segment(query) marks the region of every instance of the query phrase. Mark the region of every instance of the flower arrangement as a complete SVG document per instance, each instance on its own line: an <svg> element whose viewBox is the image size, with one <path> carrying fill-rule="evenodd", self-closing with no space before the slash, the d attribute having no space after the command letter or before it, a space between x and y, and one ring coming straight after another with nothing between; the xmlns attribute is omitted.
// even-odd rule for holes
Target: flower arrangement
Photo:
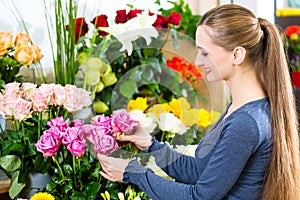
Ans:
<svg viewBox="0 0 300 200"><path fill-rule="evenodd" d="M41 49L37 45L32 43L29 34L22 32L17 33L15 38L12 33L8 32L0 32L0 80L4 81L4 83L8 83L16 81L21 81L22 76L17 76L21 67L24 66L28 66L34 64L38 62L42 59L43 55L41 53Z"/></svg>
<svg viewBox="0 0 300 200"><path fill-rule="evenodd" d="M39 153L34 145L41 137L41 135L47 127L48 120L61 116L66 117L75 113L85 107L91 105L90 94L89 92L73 85L62 86L58 84L43 84L39 86L32 83L24 83L12 82L5 85L4 89L0 94L0 113L8 122L12 122L11 126L8 126L0 136L0 145L1 149L0 156L0 166L11 180L9 192L11 198L15 198L25 186L26 178L30 172L38 172L43 173L48 172L49 168L50 159L44 157Z"/></svg>
<svg viewBox="0 0 300 200"><path fill-rule="evenodd" d="M288 51L290 62L289 62L291 70L294 71L300 71L300 26L292 25L294 26L288 26L285 30L284 32L287 38L287 42Z"/></svg>

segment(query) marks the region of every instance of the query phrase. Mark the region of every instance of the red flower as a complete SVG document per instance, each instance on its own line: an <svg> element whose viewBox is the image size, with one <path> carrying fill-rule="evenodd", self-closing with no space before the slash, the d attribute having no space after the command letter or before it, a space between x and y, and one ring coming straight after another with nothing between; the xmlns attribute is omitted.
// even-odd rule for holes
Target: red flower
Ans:
<svg viewBox="0 0 300 200"><path fill-rule="evenodd" d="M93 18L92 22L95 26L96 28L101 27L108 27L109 25L107 19L108 17L104 14L100 14L102 15L99 15ZM108 33L104 31L99 30L98 34L101 36L105 36L109 34Z"/></svg>
<svg viewBox="0 0 300 200"><path fill-rule="evenodd" d="M159 30L163 28L167 28L169 27L168 22L168 17L157 14L157 18L155 22L153 23L153 27L154 27L158 30ZM155 14L154 13L149 12L150 17L151 16Z"/></svg>
<svg viewBox="0 0 300 200"><path fill-rule="evenodd" d="M128 13L127 18L128 16L128 20L133 18L137 16L138 12L140 15L142 12L142 10L136 9L132 10L131 9Z"/></svg>
<svg viewBox="0 0 300 200"><path fill-rule="evenodd" d="M169 68L182 74L183 79L187 80L190 84L194 86L198 86L202 77L202 75L199 71L196 66L192 64L177 56L174 56L171 60L167 60L167 65Z"/></svg>
<svg viewBox="0 0 300 200"><path fill-rule="evenodd" d="M179 25L180 24L181 16L182 18L181 14L180 14L176 12L172 12L168 19L168 22L171 24L175 25Z"/></svg>
<svg viewBox="0 0 300 200"><path fill-rule="evenodd" d="M77 42L80 37L85 35L88 31L88 26L85 20L85 18L76 18L75 21L75 42ZM69 31L69 25L67 25L66 28L67 31Z"/></svg>
<svg viewBox="0 0 300 200"><path fill-rule="evenodd" d="M124 10L117 10L116 12L117 14L115 18L115 22L118 24L119 23L125 23L127 20L127 16L125 8Z"/></svg>
<svg viewBox="0 0 300 200"><path fill-rule="evenodd" d="M288 26L285 30L285 34L289 36L291 36L293 34L299 35L300 33L300 26L292 25L293 26Z"/></svg>

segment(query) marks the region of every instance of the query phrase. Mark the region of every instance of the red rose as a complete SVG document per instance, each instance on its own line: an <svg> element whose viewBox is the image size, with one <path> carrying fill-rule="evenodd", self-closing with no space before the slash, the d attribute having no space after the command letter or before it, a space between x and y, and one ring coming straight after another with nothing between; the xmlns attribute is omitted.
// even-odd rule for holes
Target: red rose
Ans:
<svg viewBox="0 0 300 200"><path fill-rule="evenodd" d="M88 26L85 20L85 18L76 18L75 21L75 42L77 42L80 37L85 35L88 31ZM67 31L69 31L69 25L67 25L66 28Z"/></svg>
<svg viewBox="0 0 300 200"><path fill-rule="evenodd" d="M171 24L175 25L179 25L180 24L181 16L182 18L181 14L180 14L176 12L172 12L168 19L168 22Z"/></svg>
<svg viewBox="0 0 300 200"><path fill-rule="evenodd" d="M117 14L115 18L115 22L118 24L119 23L125 23L127 20L127 16L125 8L124 10L117 10L116 12Z"/></svg>
<svg viewBox="0 0 300 200"><path fill-rule="evenodd" d="M165 16L164 16L157 14L157 18L156 21L151 25L154 27L159 30L163 28L166 28L170 27L168 25L168 18ZM151 16L154 14L150 13L148 14Z"/></svg>
<svg viewBox="0 0 300 200"><path fill-rule="evenodd" d="M288 26L285 30L285 34L289 36L293 35L291 34L296 34L296 35L300 34L300 26L292 25L293 26Z"/></svg>
<svg viewBox="0 0 300 200"><path fill-rule="evenodd" d="M93 18L92 22L95 26L96 28L101 27L106 27L110 26L108 24L107 18L109 18L104 14L100 14L102 15L99 15ZM108 33L104 31L99 30L98 34L102 36L104 36L108 35Z"/></svg>
<svg viewBox="0 0 300 200"><path fill-rule="evenodd" d="M137 16L138 12L140 15L142 12L142 10L136 9L132 10L131 9L128 13L127 17L129 18L127 19L131 19Z"/></svg>

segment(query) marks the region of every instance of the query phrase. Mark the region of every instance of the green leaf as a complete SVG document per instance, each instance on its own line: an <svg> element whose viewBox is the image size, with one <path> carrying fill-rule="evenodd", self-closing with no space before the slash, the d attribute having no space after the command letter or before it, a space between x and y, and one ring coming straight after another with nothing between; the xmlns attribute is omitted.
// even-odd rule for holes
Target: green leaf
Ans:
<svg viewBox="0 0 300 200"><path fill-rule="evenodd" d="M9 195L11 199L14 199L21 191L25 186L25 183L19 183L18 180L19 175L19 171L16 171L13 175L11 179L11 182L9 190Z"/></svg>
<svg viewBox="0 0 300 200"><path fill-rule="evenodd" d="M96 197L98 192L99 192L101 185L101 184L96 182L92 182L88 184L87 185L85 189L87 191L85 191L88 197L91 197L91 199L94 199ZM92 198L93 196L94 198Z"/></svg>
<svg viewBox="0 0 300 200"><path fill-rule="evenodd" d="M74 191L70 197L70 199L75 200L86 200L86 195L83 194L83 193L76 191L75 192Z"/></svg>
<svg viewBox="0 0 300 200"><path fill-rule="evenodd" d="M120 85L120 93L124 96L128 98L130 98L133 94L136 89L137 86L135 82L127 81L125 82L124 83Z"/></svg>
<svg viewBox="0 0 300 200"><path fill-rule="evenodd" d="M0 166L7 171L11 171L12 172L20 168L21 164L21 160L18 156L14 155L8 155L0 157Z"/></svg>

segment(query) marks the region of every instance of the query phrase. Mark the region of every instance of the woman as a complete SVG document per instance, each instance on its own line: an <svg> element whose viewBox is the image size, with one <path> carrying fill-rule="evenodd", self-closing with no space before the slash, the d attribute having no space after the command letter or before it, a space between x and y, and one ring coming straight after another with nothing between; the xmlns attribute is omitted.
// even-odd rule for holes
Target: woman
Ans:
<svg viewBox="0 0 300 200"><path fill-rule="evenodd" d="M169 175L177 180L176 182L170 181L157 176L150 170L143 167L134 160L127 160L98 155L103 170L101 174L109 180L135 184L152 199L238 199L293 200L300 199L299 170L299 157L297 125L293 93L283 44L279 33L275 26L264 19L258 18L246 8L237 5L229 4L214 8L206 13L201 19L196 32L196 44L199 52L196 61L197 66L205 68L207 81L225 80L228 85L231 93L231 101L227 109L216 123L205 135L199 144L195 154L195 158L183 155L173 150L166 144L160 143L140 129L133 135L123 135L117 139L132 142L140 149L151 153L155 158L158 165Z"/></svg>

